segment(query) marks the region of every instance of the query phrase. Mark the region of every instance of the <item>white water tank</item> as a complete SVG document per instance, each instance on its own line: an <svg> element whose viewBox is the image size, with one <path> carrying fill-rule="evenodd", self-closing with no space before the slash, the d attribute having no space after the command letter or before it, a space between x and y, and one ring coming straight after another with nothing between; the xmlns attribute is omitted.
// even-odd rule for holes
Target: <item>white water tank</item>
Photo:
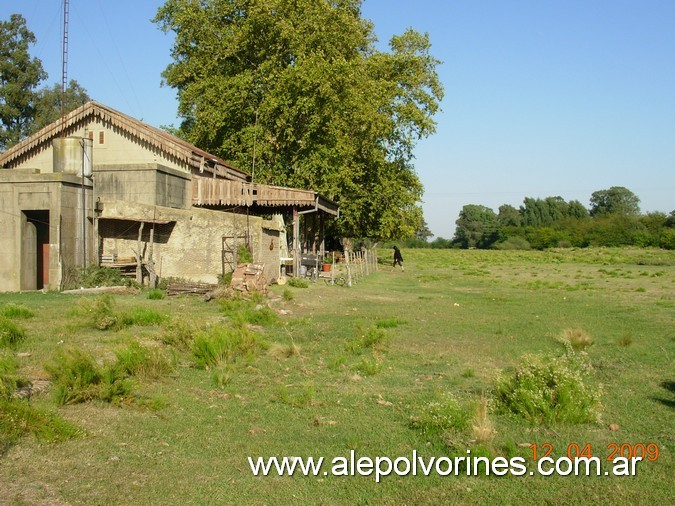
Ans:
<svg viewBox="0 0 675 506"><path fill-rule="evenodd" d="M53 169L55 173L65 173L80 176L84 173L85 177L91 177L92 173L92 167L93 143L90 139L75 137L68 137L66 138L57 138L53 140Z"/></svg>

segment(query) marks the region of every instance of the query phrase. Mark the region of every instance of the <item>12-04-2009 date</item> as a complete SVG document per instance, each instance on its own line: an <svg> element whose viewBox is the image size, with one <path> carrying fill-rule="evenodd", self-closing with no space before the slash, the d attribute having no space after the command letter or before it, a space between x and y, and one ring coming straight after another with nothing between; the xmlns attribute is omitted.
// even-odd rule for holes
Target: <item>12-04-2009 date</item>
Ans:
<svg viewBox="0 0 675 506"><path fill-rule="evenodd" d="M611 461L618 457L628 458L626 459L639 458L652 462L658 460L659 454L659 448L657 444L653 443L644 444L640 443L633 444L629 443L609 443L606 447L607 453L606 460ZM566 449L566 455L569 459L582 458L591 458L595 456L591 444L582 445L575 443L570 443ZM535 444L527 446L532 450L532 456L535 461L541 458L550 457L555 448L549 443Z"/></svg>

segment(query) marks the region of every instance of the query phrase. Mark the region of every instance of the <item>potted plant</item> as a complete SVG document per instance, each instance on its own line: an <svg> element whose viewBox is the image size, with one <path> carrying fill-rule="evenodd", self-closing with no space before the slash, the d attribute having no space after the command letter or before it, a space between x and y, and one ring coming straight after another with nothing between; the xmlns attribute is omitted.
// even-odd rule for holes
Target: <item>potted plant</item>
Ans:
<svg viewBox="0 0 675 506"><path fill-rule="evenodd" d="M324 256L322 267L322 271L325 272L330 272L331 268L332 260L329 256Z"/></svg>

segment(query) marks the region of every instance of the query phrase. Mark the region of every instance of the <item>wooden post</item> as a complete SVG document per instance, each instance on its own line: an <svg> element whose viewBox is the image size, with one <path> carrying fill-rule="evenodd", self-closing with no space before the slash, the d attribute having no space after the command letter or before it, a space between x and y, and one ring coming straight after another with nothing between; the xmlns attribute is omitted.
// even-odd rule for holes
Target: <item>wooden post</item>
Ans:
<svg viewBox="0 0 675 506"><path fill-rule="evenodd" d="M331 274L331 285L334 284L334 277L335 259L335 252L332 252L332 260L330 272Z"/></svg>
<svg viewBox="0 0 675 506"><path fill-rule="evenodd" d="M299 250L299 216L297 208L293 208L293 277L299 277L300 275L301 254Z"/></svg>
<svg viewBox="0 0 675 506"><path fill-rule="evenodd" d="M364 250L365 264L365 276L368 276L369 274L369 260L368 249Z"/></svg>
<svg viewBox="0 0 675 506"><path fill-rule="evenodd" d="M345 250L345 260L347 272L347 286L351 287L352 285L352 279L350 263L350 256L351 252L347 250Z"/></svg>
<svg viewBox="0 0 675 506"><path fill-rule="evenodd" d="M149 287L152 289L156 288L157 280L157 275L154 268L153 254L154 238L155 225L154 222L150 232L150 240L148 254L148 260L146 264L146 267L149 273Z"/></svg>
<svg viewBox="0 0 675 506"><path fill-rule="evenodd" d="M141 251L142 251L141 247L142 243L142 234L144 226L144 222L140 222L138 234L137 245L137 250L136 255L137 259L136 274L136 281L140 286L143 280L142 271L142 255Z"/></svg>

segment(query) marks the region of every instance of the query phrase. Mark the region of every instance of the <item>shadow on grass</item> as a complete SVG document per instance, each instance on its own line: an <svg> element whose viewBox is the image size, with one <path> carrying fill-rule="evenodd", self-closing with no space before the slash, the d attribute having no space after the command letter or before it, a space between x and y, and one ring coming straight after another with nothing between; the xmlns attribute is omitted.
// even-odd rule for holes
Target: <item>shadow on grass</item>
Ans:
<svg viewBox="0 0 675 506"><path fill-rule="evenodd" d="M659 384L662 388L674 395L672 399L663 398L659 397L653 397L654 400L663 404L672 409L675 409L675 381L664 381Z"/></svg>

